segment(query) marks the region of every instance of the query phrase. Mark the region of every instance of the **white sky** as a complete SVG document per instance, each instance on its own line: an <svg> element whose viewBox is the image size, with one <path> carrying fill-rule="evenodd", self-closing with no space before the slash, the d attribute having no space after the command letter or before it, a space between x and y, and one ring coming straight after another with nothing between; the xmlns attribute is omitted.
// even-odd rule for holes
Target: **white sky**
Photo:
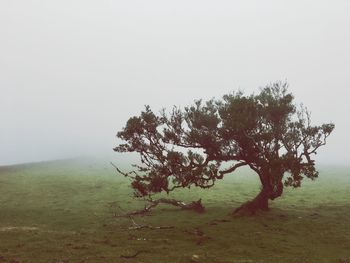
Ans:
<svg viewBox="0 0 350 263"><path fill-rule="evenodd" d="M163 0L94 1L88 0L12 0L0 2L0 165L69 157L84 154L108 155L116 144L115 133L122 128L129 117L139 113L145 104L150 104L155 111L174 105L186 105L195 99L217 97L239 88L249 93L268 83L278 80L287 80L298 102L302 102L311 110L314 124L332 121L336 124L336 130L329 139L329 143L319 151L318 161L334 163L350 163L349 149L350 76L350 1L346 0L291 0L255 0L226 1L186 0L169 1Z"/></svg>

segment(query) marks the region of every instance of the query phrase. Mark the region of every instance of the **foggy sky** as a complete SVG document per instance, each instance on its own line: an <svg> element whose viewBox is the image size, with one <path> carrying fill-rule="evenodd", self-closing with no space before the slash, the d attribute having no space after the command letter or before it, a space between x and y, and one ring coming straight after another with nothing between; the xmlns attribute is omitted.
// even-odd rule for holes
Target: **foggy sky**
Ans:
<svg viewBox="0 0 350 263"><path fill-rule="evenodd" d="M0 1L0 165L53 159L85 155L109 155L117 143L115 135L124 125L129 117L139 113L145 104L149 104L155 111L174 105L186 105L199 98L219 97L238 88L249 93L273 81L287 80L298 102L302 102L311 110L313 125L333 121L337 128L330 137L327 145L319 150L318 161L326 163L350 163L350 157L347 151L350 145L348 136L350 107L349 101L350 73L350 0L322 1L318 0L300 1L254 0L227 1L183 0L173 1L157 0L100 1L76 0L43 1L35 0Z"/></svg>

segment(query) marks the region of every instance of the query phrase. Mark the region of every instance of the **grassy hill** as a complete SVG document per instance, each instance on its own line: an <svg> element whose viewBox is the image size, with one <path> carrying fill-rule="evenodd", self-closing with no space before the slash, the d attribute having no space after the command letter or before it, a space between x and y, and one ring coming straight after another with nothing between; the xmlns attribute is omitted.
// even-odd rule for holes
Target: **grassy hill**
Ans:
<svg viewBox="0 0 350 263"><path fill-rule="evenodd" d="M128 180L117 175L107 160L83 159L79 160L67 160L12 166L0 167L0 262L33 262L38 263L89 262L93 263L106 262L212 262L242 263L263 262L269 263L280 262L325 262L350 262L350 173L348 167L320 167L320 179L313 182L306 180L300 189L286 190L283 197L273 202L269 213L249 218L237 218L229 215L233 208L255 196L259 189L259 184L255 175L248 170L241 170L223 180L210 190L188 189L177 191L171 197L187 201L202 199L206 209L205 213L199 214L164 205L159 206L146 216L136 216L132 219L137 223L157 227L166 226L170 229L132 229L133 223L131 219L113 215L123 213L118 206L127 211L143 207L143 202L133 199Z"/></svg>

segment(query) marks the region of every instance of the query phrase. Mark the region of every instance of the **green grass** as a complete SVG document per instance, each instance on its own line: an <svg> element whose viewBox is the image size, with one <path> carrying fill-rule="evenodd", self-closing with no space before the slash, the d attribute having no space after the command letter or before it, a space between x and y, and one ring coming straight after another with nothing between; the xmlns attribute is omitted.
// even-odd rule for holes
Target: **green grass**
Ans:
<svg viewBox="0 0 350 263"><path fill-rule="evenodd" d="M196 200L202 197L207 212L199 214L164 205L158 207L148 216L134 218L137 223L155 226L173 226L173 229L128 229L133 224L129 219L113 217L114 209L110 207L110 203L117 202L127 211L143 206L143 202L133 199L128 179L116 175L115 171L107 161L79 160L47 162L37 164L0 167L0 262L33 262L38 263L89 262L93 263L106 262L224 262L230 263L275 262L325 262L339 262L343 259L350 259L350 174L347 167L321 167L319 179L314 182L306 181L300 189L286 190L283 197L271 203L271 211L256 217L238 218L229 215L234 208L253 197L259 189L256 176L247 170L242 170L220 182L211 190L187 189L175 192L171 197L187 201ZM132 255L138 251L142 252L133 259L122 259L120 255ZM204 232L204 239L193 233L199 230Z"/></svg>

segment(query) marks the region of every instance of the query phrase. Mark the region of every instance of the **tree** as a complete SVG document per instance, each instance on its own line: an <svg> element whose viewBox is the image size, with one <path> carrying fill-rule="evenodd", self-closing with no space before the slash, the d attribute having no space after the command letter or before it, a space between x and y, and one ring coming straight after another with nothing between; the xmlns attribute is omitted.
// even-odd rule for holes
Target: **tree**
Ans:
<svg viewBox="0 0 350 263"><path fill-rule="evenodd" d="M118 132L117 136L126 142L113 149L118 152L137 152L141 159L141 164L135 165L136 170L129 173L122 173L132 179L132 186L137 197L147 197L155 193L164 192L169 193L176 189L194 186L202 188L210 188L227 174L233 173L238 167L249 166L258 176L261 183L261 190L255 198L236 209L233 213L252 214L269 208L269 200L273 200L282 195L284 187L300 187L303 177L314 179L318 177L313 157L321 146L326 145L326 140L336 126L331 123L315 126L311 126L310 113L301 105L295 104L293 95L289 93L287 83L277 82L262 88L258 94L246 95L242 92L236 92L223 96L222 100L195 101L193 105L181 109L175 106L169 114L164 110L157 115L147 105L140 115L129 119L122 131Z"/></svg>

